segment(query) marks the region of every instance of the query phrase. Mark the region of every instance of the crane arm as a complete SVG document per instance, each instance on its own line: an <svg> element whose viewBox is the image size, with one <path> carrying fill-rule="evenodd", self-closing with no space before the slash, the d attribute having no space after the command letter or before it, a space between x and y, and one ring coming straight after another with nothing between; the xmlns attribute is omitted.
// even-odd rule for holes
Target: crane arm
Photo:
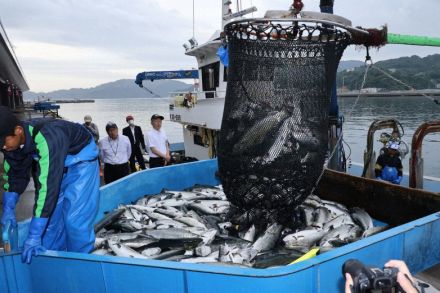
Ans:
<svg viewBox="0 0 440 293"><path fill-rule="evenodd" d="M145 80L151 80L149 81L168 79L197 79L198 77L198 70L180 70L178 71L148 71L137 74L135 82L139 87L143 87L142 83L144 79Z"/></svg>

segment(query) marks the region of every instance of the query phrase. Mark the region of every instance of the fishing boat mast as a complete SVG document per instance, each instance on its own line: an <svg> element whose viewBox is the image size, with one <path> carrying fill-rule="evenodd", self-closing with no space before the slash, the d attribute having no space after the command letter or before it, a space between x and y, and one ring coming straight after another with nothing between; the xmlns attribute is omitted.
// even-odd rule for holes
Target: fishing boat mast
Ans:
<svg viewBox="0 0 440 293"><path fill-rule="evenodd" d="M228 16L232 13L230 6L231 5L231 1L229 0L221 0L222 2L222 12L221 16L222 26L223 28L227 21L226 20Z"/></svg>

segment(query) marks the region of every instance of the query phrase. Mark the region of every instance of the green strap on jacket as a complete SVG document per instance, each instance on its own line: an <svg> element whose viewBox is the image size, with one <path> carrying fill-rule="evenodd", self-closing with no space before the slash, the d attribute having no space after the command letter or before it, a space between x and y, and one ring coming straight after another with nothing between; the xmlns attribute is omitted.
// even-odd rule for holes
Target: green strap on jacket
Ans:
<svg viewBox="0 0 440 293"><path fill-rule="evenodd" d="M8 173L10 169L10 166L6 159L4 159L4 171L3 178L5 182L4 186L4 190L7 191L9 191L9 178Z"/></svg>
<svg viewBox="0 0 440 293"><path fill-rule="evenodd" d="M47 142L44 136L39 131L37 134L33 134L34 127L29 126L29 130L33 135L36 146L40 157L39 162L39 167L40 173L38 178L40 185L40 189L39 189L36 203L35 216L40 218L46 200L48 185L48 177L49 173L50 161L49 150Z"/></svg>

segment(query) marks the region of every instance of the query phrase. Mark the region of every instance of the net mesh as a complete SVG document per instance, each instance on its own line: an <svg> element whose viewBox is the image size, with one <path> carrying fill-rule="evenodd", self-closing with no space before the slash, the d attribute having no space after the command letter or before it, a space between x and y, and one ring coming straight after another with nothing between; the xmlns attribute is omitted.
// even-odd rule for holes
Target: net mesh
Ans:
<svg viewBox="0 0 440 293"><path fill-rule="evenodd" d="M314 24L313 26L283 23L268 22L262 23L249 21L230 24L225 28L229 49L228 83L221 131L218 157L220 176L225 192L233 207L230 215L233 222L246 226L257 223L277 222L288 225L294 222L294 210L310 193L323 168L328 148L328 118L331 90L340 58L349 41L350 36L346 32Z"/></svg>

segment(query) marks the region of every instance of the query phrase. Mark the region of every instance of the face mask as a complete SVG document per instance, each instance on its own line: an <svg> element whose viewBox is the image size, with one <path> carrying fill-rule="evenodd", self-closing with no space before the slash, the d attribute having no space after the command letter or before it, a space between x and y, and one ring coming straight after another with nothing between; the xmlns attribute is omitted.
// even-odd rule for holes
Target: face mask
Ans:
<svg viewBox="0 0 440 293"><path fill-rule="evenodd" d="M130 126L134 125L134 120L129 120L128 123Z"/></svg>

